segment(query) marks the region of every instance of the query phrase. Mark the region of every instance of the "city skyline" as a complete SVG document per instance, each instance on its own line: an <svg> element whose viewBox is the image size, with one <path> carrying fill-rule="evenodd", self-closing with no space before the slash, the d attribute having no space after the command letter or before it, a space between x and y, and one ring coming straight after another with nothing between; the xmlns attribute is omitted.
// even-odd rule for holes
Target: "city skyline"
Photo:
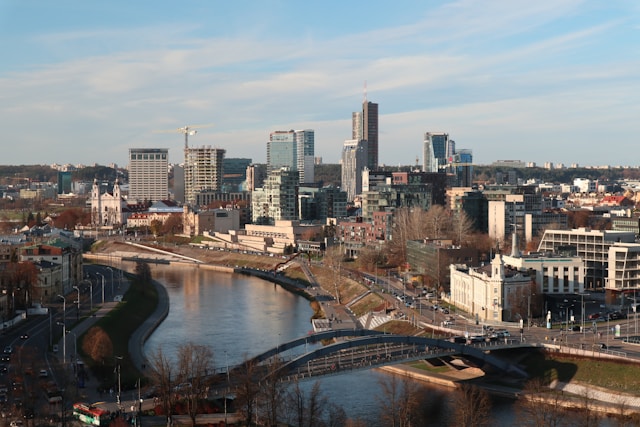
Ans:
<svg viewBox="0 0 640 427"><path fill-rule="evenodd" d="M215 124L189 139L193 147L209 145L225 149L229 158L251 157L256 163L266 163L264 141L277 129L315 129L315 154L326 163L339 163L343 142L351 136L351 113L358 110L364 98L379 105L379 165L411 165L422 153L424 132L446 132L462 147L473 150L474 163L486 164L503 159L585 165L636 165L640 162L629 156L640 128L638 98L640 87L637 40L639 5L626 1L609 4L578 0L531 2L491 1L404 2L402 6L380 2L363 9L358 3L332 1L305 5L290 1L237 3L188 2L175 9L168 3L91 3L63 0L54 4L9 2L0 6L0 41L7 60L0 64L0 121L5 150L0 164L111 163L126 167L128 148L168 148L171 163L182 159L183 137L176 129L197 124ZM282 31L284 21L298 23L289 31ZM174 128L176 133L153 133Z"/></svg>

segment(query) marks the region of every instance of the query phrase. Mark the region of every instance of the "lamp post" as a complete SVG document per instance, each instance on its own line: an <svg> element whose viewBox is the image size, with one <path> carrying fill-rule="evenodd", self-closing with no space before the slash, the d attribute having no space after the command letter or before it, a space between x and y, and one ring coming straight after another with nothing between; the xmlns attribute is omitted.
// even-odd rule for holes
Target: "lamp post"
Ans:
<svg viewBox="0 0 640 427"><path fill-rule="evenodd" d="M90 279L85 279L80 282L80 283L87 282L89 283L90 289L90 314L93 310L93 285Z"/></svg>
<svg viewBox="0 0 640 427"><path fill-rule="evenodd" d="M118 407L120 410L121 403L121 399L120 401L121 395L121 387L120 366L120 361L124 358L121 356L115 356L115 358L118 362L117 363L117 376L118 390L116 398Z"/></svg>
<svg viewBox="0 0 640 427"><path fill-rule="evenodd" d="M111 267L107 267L111 274L111 291L112 291L111 295L113 298L114 294L114 273L112 268Z"/></svg>
<svg viewBox="0 0 640 427"><path fill-rule="evenodd" d="M96 272L96 274L101 276L102 282L102 304L104 304L105 300L105 295L104 288L105 280L104 275L99 272Z"/></svg>
<svg viewBox="0 0 640 427"><path fill-rule="evenodd" d="M586 332L584 327L585 321L585 309L584 296L588 296L591 294L580 293L581 299L581 327L583 334L583 340L586 336Z"/></svg>
<svg viewBox="0 0 640 427"><path fill-rule="evenodd" d="M77 377L77 335L72 331L69 330L65 332L72 334L74 337L74 348L73 361L75 368L75 370L74 368L76 379Z"/></svg>
<svg viewBox="0 0 640 427"><path fill-rule="evenodd" d="M63 327L63 369L66 365L66 327L64 322L57 322L57 326L58 325Z"/></svg>
<svg viewBox="0 0 640 427"><path fill-rule="evenodd" d="M80 310L80 290L78 286L73 286L73 290L74 288L77 292L77 302L76 300L77 306L77 311L76 318L78 321Z"/></svg>
<svg viewBox="0 0 640 427"><path fill-rule="evenodd" d="M63 303L63 319L62 323L64 324L66 321L66 298L63 296L58 294L57 297L62 299Z"/></svg>

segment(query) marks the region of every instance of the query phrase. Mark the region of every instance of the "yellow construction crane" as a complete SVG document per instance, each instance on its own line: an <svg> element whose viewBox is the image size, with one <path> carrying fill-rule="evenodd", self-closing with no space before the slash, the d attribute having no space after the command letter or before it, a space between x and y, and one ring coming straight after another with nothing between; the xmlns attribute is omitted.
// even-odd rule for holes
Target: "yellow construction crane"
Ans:
<svg viewBox="0 0 640 427"><path fill-rule="evenodd" d="M204 128L213 127L215 124L205 124L201 125L195 125L185 126L180 128L168 130L163 130L155 131L153 132L160 133L181 133L185 135L185 149L189 148L188 147L188 137L197 134L197 129Z"/></svg>

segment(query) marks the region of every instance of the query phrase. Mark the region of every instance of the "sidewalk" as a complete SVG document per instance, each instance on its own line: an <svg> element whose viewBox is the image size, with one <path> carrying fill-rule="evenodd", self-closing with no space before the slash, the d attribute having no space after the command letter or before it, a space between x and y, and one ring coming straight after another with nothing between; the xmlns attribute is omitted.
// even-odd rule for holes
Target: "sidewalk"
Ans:
<svg viewBox="0 0 640 427"><path fill-rule="evenodd" d="M148 364L144 352L144 345L146 340L161 323L168 314L169 310L169 299L166 288L154 280L154 285L158 293L158 306L152 315L144 321L142 325L133 333L129 340L128 348L130 357L135 366L143 373L148 370ZM112 395L99 392L100 381L87 369L87 375L84 388L78 390L79 394L76 400L91 403L100 403L108 409L113 411L117 410L116 397L115 391ZM86 318L72 328L67 336L66 351L67 359L73 354L74 336L79 338L82 334L88 330L100 319L117 306L118 302L106 301L94 315ZM131 391L122 394L122 405L128 412L132 405L137 406L137 397ZM125 295L129 288L129 281L125 280L118 290L120 294ZM143 402L143 409L153 408L153 400L148 402ZM60 338L58 345L60 349L58 354L61 356L64 339Z"/></svg>

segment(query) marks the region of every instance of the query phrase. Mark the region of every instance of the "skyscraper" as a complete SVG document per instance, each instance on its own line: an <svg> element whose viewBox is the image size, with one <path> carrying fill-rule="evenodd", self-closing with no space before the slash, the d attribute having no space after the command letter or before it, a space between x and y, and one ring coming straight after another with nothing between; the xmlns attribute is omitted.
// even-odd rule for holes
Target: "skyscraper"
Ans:
<svg viewBox="0 0 640 427"><path fill-rule="evenodd" d="M426 132L424 137L423 150L423 170L426 172L437 172L446 167L455 152L455 142L449 139L449 135L447 133L437 132Z"/></svg>
<svg viewBox="0 0 640 427"><path fill-rule="evenodd" d="M368 156L368 145L366 140L345 140L343 147L341 160L342 166L342 174L341 178L342 186L341 190L347 193L347 201L353 201L356 195L362 193L362 171L366 168Z"/></svg>
<svg viewBox="0 0 640 427"><path fill-rule="evenodd" d="M368 154L366 166L371 170L377 170L378 166L378 135L379 131L378 124L378 103L367 102L366 95L362 105L362 111L352 113L352 140L365 140L367 143L367 150Z"/></svg>
<svg viewBox="0 0 640 427"><path fill-rule="evenodd" d="M208 190L218 191L222 189L223 173L223 161L226 150L222 149L205 146L197 148L185 148L184 181L185 179L185 203L192 205L196 203L196 193Z"/></svg>
<svg viewBox="0 0 640 427"><path fill-rule="evenodd" d="M310 129L304 130L275 131L270 134L270 138L267 144L267 171L277 170L284 167L299 172L299 177L300 183L310 183L314 182L314 131Z"/></svg>
<svg viewBox="0 0 640 427"><path fill-rule="evenodd" d="M154 202L168 199L168 149L150 148L131 148L129 151L129 187L128 200L140 203L145 201L150 202Z"/></svg>

